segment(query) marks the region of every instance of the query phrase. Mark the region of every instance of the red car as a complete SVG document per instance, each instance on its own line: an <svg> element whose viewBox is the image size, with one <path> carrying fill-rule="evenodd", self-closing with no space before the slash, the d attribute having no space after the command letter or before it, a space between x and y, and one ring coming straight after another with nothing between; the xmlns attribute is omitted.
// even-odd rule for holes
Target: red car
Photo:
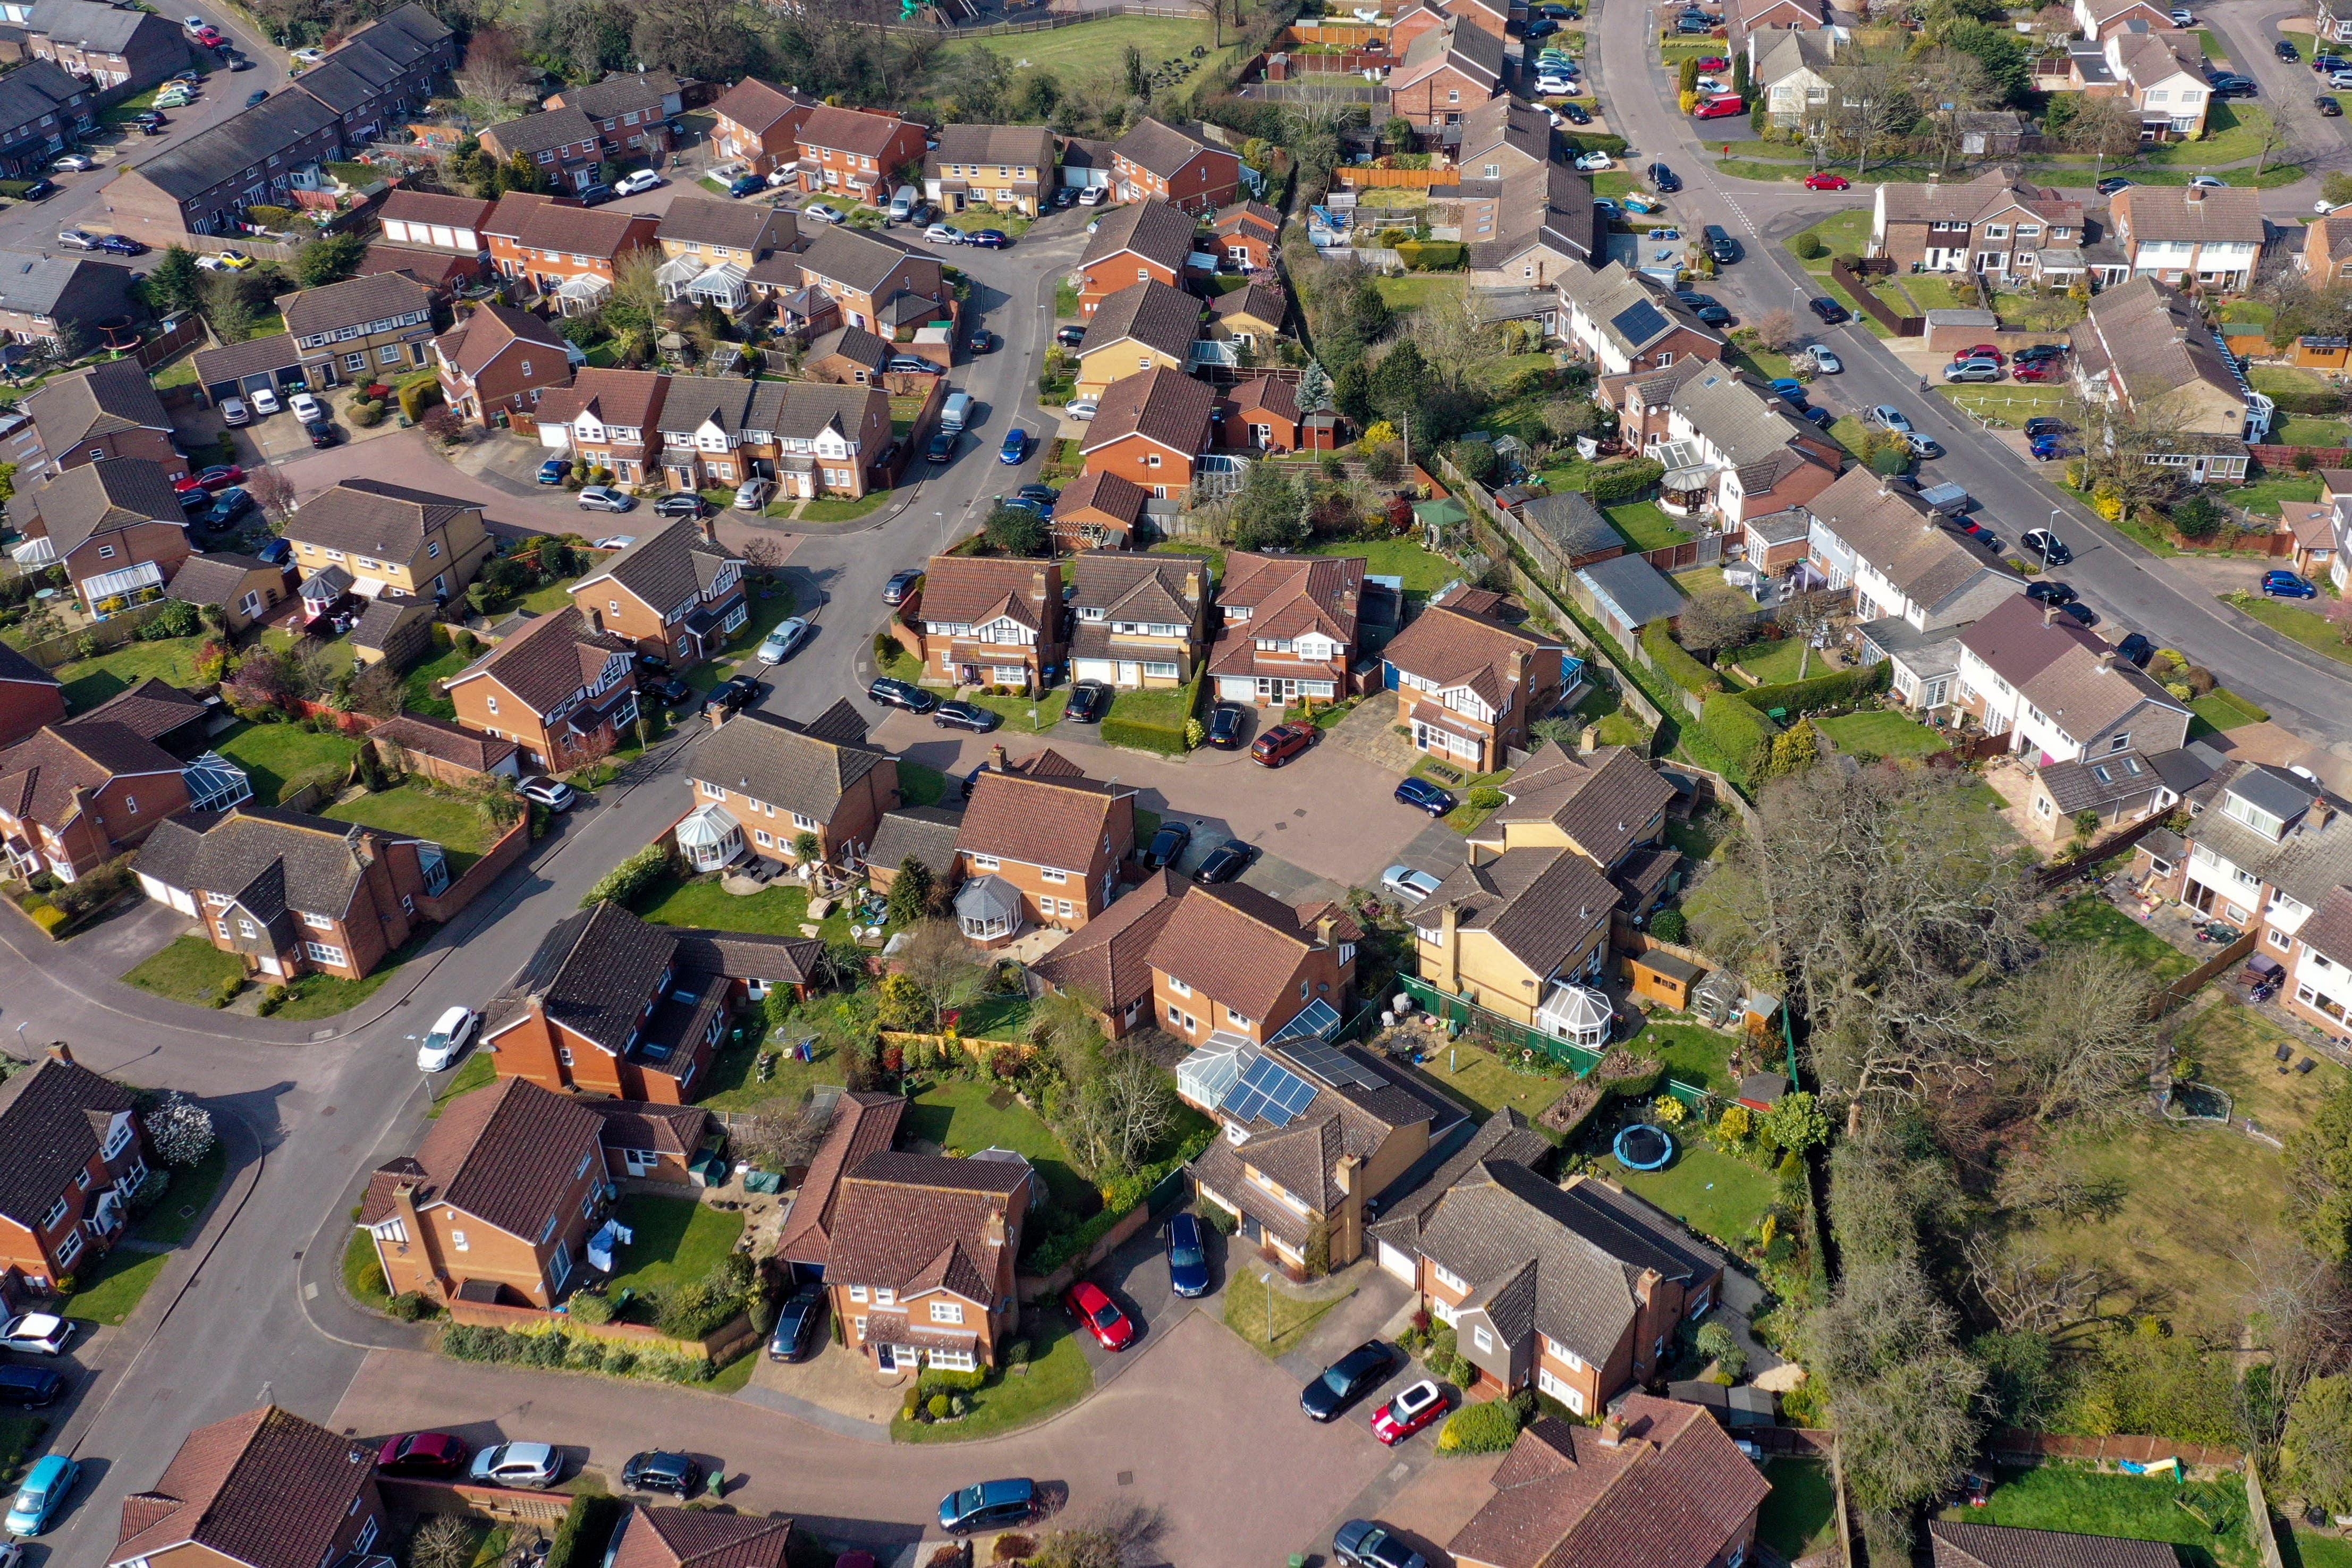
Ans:
<svg viewBox="0 0 2352 1568"><path fill-rule="evenodd" d="M1731 68L1730 63L1727 58L1720 57L1705 57L1698 60L1696 68L1699 72L1706 73L1727 70Z"/></svg>
<svg viewBox="0 0 2352 1568"><path fill-rule="evenodd" d="M1988 359L1998 364L2005 365L2007 361L2004 354L1991 344L1981 344L1953 354L1953 362L1957 363L1970 359Z"/></svg>
<svg viewBox="0 0 2352 1568"><path fill-rule="evenodd" d="M2060 379L2059 366L2053 361L2042 361L2021 363L2012 368L2012 378L2018 382L2031 383L2053 382Z"/></svg>
<svg viewBox="0 0 2352 1568"><path fill-rule="evenodd" d="M470 1454L467 1446L460 1438L444 1432L418 1432L387 1438L381 1447L376 1460L380 1473L394 1476L445 1478L460 1475Z"/></svg>
<svg viewBox="0 0 2352 1568"><path fill-rule="evenodd" d="M247 476L240 465L227 465L209 467L175 482L174 490L183 494L200 488L208 491L217 491L232 485L241 483Z"/></svg>
<svg viewBox="0 0 2352 1568"><path fill-rule="evenodd" d="M1132 1322L1102 1290L1089 1281L1081 1279L1067 1289L1064 1298L1066 1307L1087 1329L1104 1349L1117 1353L1129 1347L1136 1336Z"/></svg>
<svg viewBox="0 0 2352 1568"><path fill-rule="evenodd" d="M1403 1389L1376 1410L1369 1422L1373 1435L1384 1445L1392 1447L1442 1418L1447 1412L1447 1400L1440 1385L1433 1380L1424 1379Z"/></svg>
<svg viewBox="0 0 2352 1568"><path fill-rule="evenodd" d="M1745 115L1748 111L1743 99L1736 95L1717 98L1698 105L1693 111L1693 118L1704 120Z"/></svg>
<svg viewBox="0 0 2352 1568"><path fill-rule="evenodd" d="M1318 733L1312 726L1302 724L1284 724L1264 732L1253 742L1250 754L1254 761L1269 768L1278 768L1313 746Z"/></svg>
<svg viewBox="0 0 2352 1568"><path fill-rule="evenodd" d="M1809 191L1841 192L1850 189L1851 182L1844 176L1830 172L1817 172L1807 177L1802 183Z"/></svg>

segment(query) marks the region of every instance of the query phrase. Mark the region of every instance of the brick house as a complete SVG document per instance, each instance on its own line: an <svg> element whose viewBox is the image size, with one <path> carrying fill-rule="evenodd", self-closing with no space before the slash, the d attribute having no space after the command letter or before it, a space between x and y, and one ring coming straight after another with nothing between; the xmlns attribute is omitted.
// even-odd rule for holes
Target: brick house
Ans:
<svg viewBox="0 0 2352 1568"><path fill-rule="evenodd" d="M909 1104L904 1095L845 1090L836 1102L824 1141L811 1158L798 1195L781 1223L775 1255L798 1276L803 1270L821 1279L831 1257L832 1227L843 1178L871 1155L891 1150Z"/></svg>
<svg viewBox="0 0 2352 1568"><path fill-rule="evenodd" d="M1118 208L1099 220L1099 226L1090 237L1072 277L1078 287L1081 315L1089 319L1108 296L1135 283L1154 281L1170 286L1181 285L1193 247L1194 218L1165 202L1143 201Z"/></svg>
<svg viewBox="0 0 2352 1568"><path fill-rule="evenodd" d="M1150 492L1117 474L1091 469L1068 485L1058 500L1051 527L1057 549L1130 549Z"/></svg>
<svg viewBox="0 0 2352 1568"><path fill-rule="evenodd" d="M880 385L888 361L892 356L892 344L887 340L860 327L840 326L818 337L811 344L802 361L802 375L813 381L855 385Z"/></svg>
<svg viewBox="0 0 2352 1568"><path fill-rule="evenodd" d="M63 565L85 610L100 620L137 601L157 597L190 553L185 523L186 512L163 467L151 460L125 458L93 462L62 471L31 496L27 533L47 549L32 551L28 564Z"/></svg>
<svg viewBox="0 0 2352 1568"><path fill-rule="evenodd" d="M949 212L961 212L970 204L1036 216L1056 183L1055 143L1051 128L1039 125L992 125L961 122L940 127L937 147L924 154L923 191L929 201Z"/></svg>
<svg viewBox="0 0 2352 1568"><path fill-rule="evenodd" d="M865 110L821 105L803 118L797 133L801 188L806 193L839 196L885 206L909 165L918 164L924 158L927 132L922 123L902 120L891 110Z"/></svg>
<svg viewBox="0 0 2352 1568"><path fill-rule="evenodd" d="M688 795L696 812L711 816L722 840L730 835L737 850L779 864L798 864L797 840L805 833L817 838L819 862L850 869L862 862L883 814L899 802L897 762L888 752L866 741L865 721L845 699L814 721L804 724L753 710L727 718L714 713L714 728L697 751L688 770ZM695 859L696 870L711 869Z"/></svg>
<svg viewBox="0 0 2352 1568"><path fill-rule="evenodd" d="M2306 226L2304 248L2296 255L2296 263L2315 286L2352 277L2352 211L2321 216Z"/></svg>
<svg viewBox="0 0 2352 1568"><path fill-rule="evenodd" d="M1121 866L1134 849L1134 791L1088 779L1077 766L1050 749L1010 764L1001 745L993 750L993 765L974 779L957 841L957 915L966 937L991 946L1011 939L1027 925L1079 930L1112 903Z"/></svg>
<svg viewBox="0 0 2352 1568"><path fill-rule="evenodd" d="M426 1129L415 1153L391 1160L372 1173L356 1223L368 1233L390 1290L420 1294L439 1304L460 1299L548 1308L562 1300L584 1253L584 1243L605 1210L604 1119L575 1099L521 1078L503 1077L495 1084L454 1098Z"/></svg>
<svg viewBox="0 0 2352 1568"><path fill-rule="evenodd" d="M92 0L37 0L24 24L26 53L33 59L54 61L74 76L87 77L99 90L123 89L132 93L158 84L191 65L187 39L177 26L157 14L121 9Z"/></svg>
<svg viewBox="0 0 2352 1568"><path fill-rule="evenodd" d="M608 902L562 918L550 930L509 991L491 1004L480 1040L497 1056L499 1078L525 1078L543 1089L664 1104L685 1104L703 1080L737 1005L780 987L805 996L823 959L822 941L652 925Z"/></svg>
<svg viewBox="0 0 2352 1568"><path fill-rule="evenodd" d="M2084 318L2071 328L2069 366L2075 392L2089 402L2110 402L2141 423L2153 438L2144 460L2177 471L2189 483L2245 478L2251 458L2244 443L2263 438L2274 415L2267 399L2259 400L2200 304L2180 288L2144 275L2102 288Z"/></svg>
<svg viewBox="0 0 2352 1568"><path fill-rule="evenodd" d="M2352 886L2339 884L2328 889L2290 937L2292 947L2282 961L2289 982L2280 1001L2292 1014L2333 1035L2347 1028L2352 1013ZM2272 956L2278 959L2273 940Z"/></svg>
<svg viewBox="0 0 2352 1568"><path fill-rule="evenodd" d="M383 238L371 243L362 272L404 270L442 290L457 282L480 279L492 270L490 247L483 228L499 204L494 200L400 189L389 193L377 211Z"/></svg>
<svg viewBox="0 0 2352 1568"><path fill-rule="evenodd" d="M1223 256L1246 272L1271 268L1278 256L1282 220L1279 212L1255 200L1244 200L1217 210L1210 225Z"/></svg>
<svg viewBox="0 0 2352 1568"><path fill-rule="evenodd" d="M924 591L912 613L900 618L915 633L922 663L940 678L958 685L1008 685L1027 693L1044 690L1047 673L1065 664L1061 625L1063 599L1061 564L1050 560L940 555L929 559Z"/></svg>
<svg viewBox="0 0 2352 1568"><path fill-rule="evenodd" d="M1155 975L1150 957L1153 946L1192 884L1173 868L1162 867L1121 895L1111 905L1027 967L1049 991L1078 997L1098 1009L1096 1015L1108 1038L1119 1040L1136 1029L1156 1027Z"/></svg>
<svg viewBox="0 0 2352 1568"><path fill-rule="evenodd" d="M1599 975L1607 964L1610 917L1622 894L1592 861L1574 849L1558 846L1506 849L1498 854L1484 844L1473 843L1467 862L1457 868L1413 912L1419 974L1442 990L1532 1028L1560 1035L1558 1019L1572 1017L1573 990Z"/></svg>
<svg viewBox="0 0 2352 1568"><path fill-rule="evenodd" d="M733 377L681 376L673 379L661 413L661 469L674 489L733 488L739 481L757 477L773 479L782 497L825 495L855 497L867 494L874 459L891 440L890 398L881 386L772 381L751 382Z"/></svg>
<svg viewBox="0 0 2352 1568"><path fill-rule="evenodd" d="M485 525L481 502L366 479L344 479L312 497L288 518L283 530L305 575L339 565L352 576L355 591L370 599L383 592L439 601L461 593L492 553L493 542Z"/></svg>
<svg viewBox="0 0 2352 1568"><path fill-rule="evenodd" d="M599 169L604 158L604 137L597 123L577 108L561 108L525 115L485 128L478 135L483 152L503 162L520 157L535 163L541 177L559 192L576 193L598 183Z"/></svg>
<svg viewBox="0 0 2352 1568"><path fill-rule="evenodd" d="M601 1135L607 1177L658 1182L683 1188L699 1184L690 1167L711 1142L712 1114L698 1107L658 1104L584 1097L579 1101L604 1121Z"/></svg>
<svg viewBox="0 0 2352 1568"><path fill-rule="evenodd" d="M18 874L28 877L45 871L69 883L144 841L156 824L189 808L189 794L181 762L135 730L93 714L77 721L47 726L0 755L0 830L5 830L7 855Z"/></svg>
<svg viewBox="0 0 2352 1568"><path fill-rule="evenodd" d="M884 1151L868 1155L842 1180L834 1207L825 1280L836 1321L844 1325L849 1343L878 1373L909 1371L919 1364L950 1371L994 1367L998 1347L1018 1328L1019 1312L1013 1287L1024 1220L1034 1197L1035 1176L1024 1158L993 1148L970 1159Z"/></svg>
<svg viewBox="0 0 2352 1568"><path fill-rule="evenodd" d="M44 256L22 251L0 249L0 277L6 281L0 292L0 333L6 340L58 349L76 332L84 343L100 342L100 324L125 318L142 319L149 314L145 306L131 290L136 276L126 267L83 256Z"/></svg>
<svg viewBox="0 0 2352 1568"><path fill-rule="evenodd" d="M751 172L765 176L798 158L798 133L803 123L822 103L791 87L780 88L749 76L722 95L713 105L714 124L711 138L714 150L723 160L746 162Z"/></svg>
<svg viewBox="0 0 2352 1568"><path fill-rule="evenodd" d="M1672 361L1656 369L1635 369L1621 374L1604 376L1596 382L1593 400L1617 414L1619 439L1628 449L1649 453L1671 439L1675 401L1686 384L1719 361L1714 355L1673 351L1661 357Z"/></svg>
<svg viewBox="0 0 2352 1568"><path fill-rule="evenodd" d="M1197 672L1207 649L1213 572L1206 557L1091 550L1074 555L1068 562L1072 589L1065 600L1076 619L1068 647L1073 679L1099 681L1122 689L1172 687L1189 683Z"/></svg>
<svg viewBox="0 0 2352 1568"><path fill-rule="evenodd" d="M2084 240L2084 207L2080 202L1995 171L1968 182L1878 186L1874 199L1870 255L1928 271L1982 271L2000 277L2031 277L2038 274L2040 250L2080 246Z"/></svg>
<svg viewBox="0 0 2352 1568"><path fill-rule="evenodd" d="M543 392L537 409L541 446L609 473L622 485L659 482L661 439L658 421L672 379L662 372L586 367L576 371L570 385Z"/></svg>
<svg viewBox="0 0 2352 1568"><path fill-rule="evenodd" d="M1563 273L1557 277L1558 291L1567 308L1559 335L1570 340L1604 377L1643 373L1675 366L1689 361L1720 361L1725 351L1726 335L1707 327L1658 282L1612 261L1596 270Z"/></svg>
<svg viewBox="0 0 2352 1568"><path fill-rule="evenodd" d="M1187 888L1149 950L1153 1018L1161 1030L1197 1048L1213 1033L1229 1034L1254 1044L1265 1044L1318 1001L1344 1018L1360 931L1342 908L1327 901L1293 908L1244 884Z"/></svg>
<svg viewBox="0 0 2352 1568"><path fill-rule="evenodd" d="M528 622L445 684L461 727L520 744L532 767L561 773L585 765L613 750L638 715L632 644L597 630L576 607L565 607Z"/></svg>
<svg viewBox="0 0 2352 1568"><path fill-rule="evenodd" d="M0 747L12 747L46 725L64 722L66 707L58 677L15 648L0 645Z"/></svg>
<svg viewBox="0 0 2352 1568"><path fill-rule="evenodd" d="M682 670L702 663L749 621L741 560L713 541L707 525L697 518L677 518L641 537L571 586L573 602L589 624Z"/></svg>
<svg viewBox="0 0 2352 1568"><path fill-rule="evenodd" d="M798 251L802 244L797 214L789 208L693 196L680 196L662 214L656 237L666 258L660 277L664 298L707 299L729 310L740 309L749 301L751 275L772 257Z"/></svg>
<svg viewBox="0 0 2352 1568"><path fill-rule="evenodd" d="M645 157L657 168L659 156L675 145L667 120L684 110L683 92L677 79L667 71L611 71L597 82L582 87L567 87L544 100L545 110L572 108L583 112L598 131L610 156L623 159Z"/></svg>
<svg viewBox="0 0 2352 1568"><path fill-rule="evenodd" d="M2074 0L2074 17L2084 37L2101 42L2137 21L2147 30L2172 30L2169 10L2148 0Z"/></svg>
<svg viewBox="0 0 2352 1568"><path fill-rule="evenodd" d="M583 314L595 309L610 293L620 261L633 251L656 247L660 219L655 214L583 208L546 197L503 196L488 226L497 269L516 285L520 298L549 297L564 316Z"/></svg>
<svg viewBox="0 0 2352 1568"><path fill-rule="evenodd" d="M535 420L540 399L546 391L569 385L573 372L566 341L550 323L534 313L484 300L460 317L457 325L433 340L435 361L446 404L462 417L490 428L507 428L518 419Z"/></svg>
<svg viewBox="0 0 2352 1568"><path fill-rule="evenodd" d="M1411 727L1415 747L1475 773L1494 771L1509 751L1527 749L1532 721L1551 710L1562 693L1563 651L1560 646L1463 605L1433 601L1383 649L1386 682L1397 694L1397 721Z"/></svg>
<svg viewBox="0 0 2352 1568"><path fill-rule="evenodd" d="M2114 243L2122 250L2136 275L2151 275L2165 282L2184 285L2193 282L2226 291L2248 287L2270 231L2254 190L2215 190L2189 185L2178 193L2134 185L2109 198ZM2327 251L2322 244L2320 278L2327 277Z"/></svg>
<svg viewBox="0 0 2352 1568"><path fill-rule="evenodd" d="M1304 696L1330 700L1348 693L1356 648L1357 619L1366 563L1364 558L1287 556L1234 550L1228 555L1217 600L1223 621L1212 653L1211 668L1218 698L1261 706L1285 706Z"/></svg>
<svg viewBox="0 0 2352 1568"><path fill-rule="evenodd" d="M137 458L162 465L165 478L175 481L188 476L188 462L175 448L173 424L137 360L125 357L48 382L23 402L38 438L39 453L24 460L18 484L21 490L47 466L66 469L107 459Z"/></svg>
<svg viewBox="0 0 2352 1568"><path fill-rule="evenodd" d="M1088 323L1077 356L1079 363L1076 382L1078 396L1099 399L1111 382L1159 368L1181 374L1188 369L1192 343L1200 334L1203 308L1200 299L1182 289L1153 279L1132 284L1104 298Z"/></svg>
<svg viewBox="0 0 2352 1568"><path fill-rule="evenodd" d="M1387 79L1391 112L1419 126L1432 128L1460 124L1466 115L1505 91L1505 41L1501 36L1452 16L1442 26L1414 37Z"/></svg>
<svg viewBox="0 0 2352 1568"><path fill-rule="evenodd" d="M1470 241L1470 284L1474 287L1540 291L1565 277L1577 277L1607 256L1608 219L1595 203L1589 183L1564 164L1555 163L1539 170L1505 175L1490 199L1464 204L1462 231ZM1557 333L1558 316L1537 298L1527 306L1525 318L1543 326L1548 335Z"/></svg>
<svg viewBox="0 0 2352 1568"><path fill-rule="evenodd" d="M1295 451L1308 444L1308 419L1300 410L1293 384L1272 374L1260 374L1234 385L1218 399L1215 423L1220 448L1259 455Z"/></svg>
<svg viewBox="0 0 2352 1568"><path fill-rule="evenodd" d="M1959 633L1958 706L1981 722L1988 735L2011 735L2011 748L2033 766L2170 751L2185 744L2192 715L2189 708L2087 628L2021 593L2011 596Z"/></svg>
<svg viewBox="0 0 2352 1568"><path fill-rule="evenodd" d="M299 353L303 378L315 386L375 380L427 364L433 329L432 289L405 274L396 272L355 277L320 288L295 291L275 300Z"/></svg>
<svg viewBox="0 0 2352 1568"><path fill-rule="evenodd" d="M1087 423L1081 448L1087 471L1116 473L1149 491L1155 498L1185 498L1192 488L1198 461L1212 449L1216 392L1207 385L1175 370L1158 368L1114 380L1102 394L1095 418Z"/></svg>
<svg viewBox="0 0 2352 1568"><path fill-rule="evenodd" d="M123 1498L117 1538L104 1560L110 1568L151 1564L163 1568L288 1568L297 1564L379 1565L390 1560L374 1550L382 1542L388 1516L377 1486L373 1448L271 1406L190 1431L153 1486Z"/></svg>
<svg viewBox="0 0 2352 1568"><path fill-rule="evenodd" d="M458 63L459 41L454 30L439 22L425 6L411 0L353 32L296 80L294 88L335 115L343 142L352 150L379 139L421 110Z"/></svg>
<svg viewBox="0 0 2352 1568"><path fill-rule="evenodd" d="M836 304L847 324L881 332L899 323L901 304L924 306L923 314L938 314L951 298L939 261L897 242L836 225L827 229L796 257L803 285L820 291Z"/></svg>
<svg viewBox="0 0 2352 1568"><path fill-rule="evenodd" d="M142 1125L130 1090L74 1062L70 1047L62 1042L0 1085L0 1274L14 1270L49 1291L66 1278L84 1274L125 1228L129 1198L147 1174Z"/></svg>
<svg viewBox="0 0 2352 1568"><path fill-rule="evenodd" d="M2352 879L2352 805L2323 786L2271 764L2225 761L2221 772L2181 790L2190 813L2189 827L2176 836L2152 835L2137 847L2134 867L2152 893L2177 898L2199 915L2261 933L2260 952L2283 965L2294 958L2299 985L2312 985L2316 997L2337 1001L2347 988L2342 976L2326 962L2304 963L2294 945L2306 930L2337 948L2327 924L2313 926L2314 915ZM2330 1030L2343 1021L2307 1000L2301 1005L2327 1018ZM2174 762L2160 754L2151 761Z"/></svg>
<svg viewBox="0 0 2352 1568"><path fill-rule="evenodd" d="M47 169L51 160L97 127L99 111L98 92L53 60L28 62L9 71L0 81L0 171L14 178L31 179Z"/></svg>
<svg viewBox="0 0 2352 1568"><path fill-rule="evenodd" d="M1147 114L1112 144L1111 181L1115 199L1122 203L1162 202L1193 214L1208 214L1240 199L1242 162L1237 153L1215 144L1192 130L1175 126Z"/></svg>
<svg viewBox="0 0 2352 1568"><path fill-rule="evenodd" d="M751 1515L728 1515L684 1507L656 1507L641 1503L631 1506L622 1516L608 1549L612 1568L785 1568L793 1542L793 1522L789 1519Z"/></svg>

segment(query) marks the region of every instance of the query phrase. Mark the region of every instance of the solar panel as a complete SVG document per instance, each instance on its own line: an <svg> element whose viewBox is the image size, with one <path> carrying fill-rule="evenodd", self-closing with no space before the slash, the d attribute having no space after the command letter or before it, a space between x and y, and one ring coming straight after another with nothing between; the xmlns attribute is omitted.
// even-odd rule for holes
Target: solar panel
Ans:
<svg viewBox="0 0 2352 1568"><path fill-rule="evenodd" d="M1665 329L1668 324L1664 317L1654 304L1644 300L1631 305L1612 318L1611 324L1627 341L1636 345L1646 344L1651 339Z"/></svg>
<svg viewBox="0 0 2352 1568"><path fill-rule="evenodd" d="M1317 1092L1314 1086L1294 1074L1271 1057L1256 1056L1244 1070L1240 1082L1227 1095L1221 1108L1242 1122L1264 1119L1276 1126L1286 1126L1310 1105Z"/></svg>
<svg viewBox="0 0 2352 1568"><path fill-rule="evenodd" d="M1348 1085L1366 1090L1375 1090L1385 1087L1385 1081L1347 1055L1338 1047L1313 1039L1286 1044L1285 1049L1293 1060L1308 1071L1334 1085Z"/></svg>
<svg viewBox="0 0 2352 1568"><path fill-rule="evenodd" d="M1296 1040L1325 1040L1330 1038L1341 1025L1339 1016L1326 999L1317 998L1293 1017L1272 1039L1270 1043L1286 1044Z"/></svg>

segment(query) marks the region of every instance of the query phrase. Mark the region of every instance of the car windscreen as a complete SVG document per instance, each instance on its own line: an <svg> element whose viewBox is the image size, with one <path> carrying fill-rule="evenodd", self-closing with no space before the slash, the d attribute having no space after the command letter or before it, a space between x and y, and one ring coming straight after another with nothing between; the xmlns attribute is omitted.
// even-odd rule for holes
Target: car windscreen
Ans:
<svg viewBox="0 0 2352 1568"><path fill-rule="evenodd" d="M1120 1321L1120 1312L1114 1303L1107 1301L1092 1314L1092 1320L1098 1327L1108 1328L1113 1326Z"/></svg>
<svg viewBox="0 0 2352 1568"><path fill-rule="evenodd" d="M1349 1391L1353 1379L1348 1373L1344 1363L1326 1370L1320 1379L1321 1385L1335 1395L1345 1395Z"/></svg>
<svg viewBox="0 0 2352 1568"><path fill-rule="evenodd" d="M1202 1266L1204 1262L1204 1254L1202 1249L1196 1246L1178 1246L1171 1249L1171 1263L1177 1268L1193 1268Z"/></svg>

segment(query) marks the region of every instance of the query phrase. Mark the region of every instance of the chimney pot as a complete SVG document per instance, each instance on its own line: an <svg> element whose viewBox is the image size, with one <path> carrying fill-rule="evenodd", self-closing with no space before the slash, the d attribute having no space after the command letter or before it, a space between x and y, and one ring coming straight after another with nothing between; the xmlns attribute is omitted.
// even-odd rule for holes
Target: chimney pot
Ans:
<svg viewBox="0 0 2352 1568"><path fill-rule="evenodd" d="M75 1060L69 1042L61 1040L53 1042L48 1048L47 1052L48 1056L57 1061L68 1064L73 1064Z"/></svg>
<svg viewBox="0 0 2352 1568"><path fill-rule="evenodd" d="M2116 652L2111 648L2098 654L2097 668L2101 673L2110 672L2114 668L2116 659Z"/></svg>
<svg viewBox="0 0 2352 1568"><path fill-rule="evenodd" d="M1622 1418L1616 1414L1612 1412L1604 1420L1600 1428L1599 1440L1602 1447L1614 1448L1622 1444L1624 1435Z"/></svg>
<svg viewBox="0 0 2352 1568"><path fill-rule="evenodd" d="M1336 920L1331 915L1326 914L1316 920L1316 927L1318 945L1325 947L1332 946Z"/></svg>
<svg viewBox="0 0 2352 1568"><path fill-rule="evenodd" d="M2045 626L2053 625L2060 612L2057 605L2045 602L2042 607L2042 620Z"/></svg>
<svg viewBox="0 0 2352 1568"><path fill-rule="evenodd" d="M1004 747L1001 742L993 745L991 749L991 755L994 769L1000 772L1009 771L1007 754Z"/></svg>

